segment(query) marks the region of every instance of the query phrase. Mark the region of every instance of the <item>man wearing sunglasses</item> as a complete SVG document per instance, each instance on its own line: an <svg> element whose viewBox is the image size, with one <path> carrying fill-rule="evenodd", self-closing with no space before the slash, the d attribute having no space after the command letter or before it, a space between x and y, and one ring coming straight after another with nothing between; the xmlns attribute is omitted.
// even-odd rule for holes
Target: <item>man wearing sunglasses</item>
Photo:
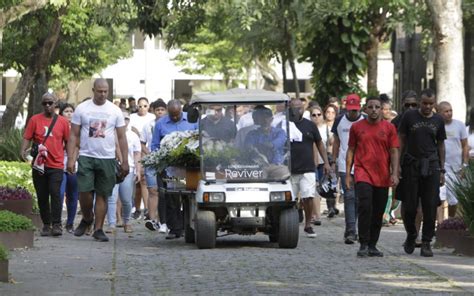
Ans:
<svg viewBox="0 0 474 296"><path fill-rule="evenodd" d="M21 156L26 161L28 156L26 152L32 139L36 145L39 145L37 158L46 155L45 159L43 172L33 168L33 181L35 189L37 193L40 215L44 226L40 232L41 236L58 236L62 235L61 219L62 208L60 194L60 186L62 181L64 168L64 147L69 137L69 123L64 117L55 115L55 111L56 99L53 94L45 93L42 98L43 112L31 117L25 130L21 150ZM53 126L54 116L56 119Z"/></svg>
<svg viewBox="0 0 474 296"><path fill-rule="evenodd" d="M399 163L397 131L393 125L387 121L382 119L382 101L377 97L368 97L366 106L367 118L352 124L350 131L346 162L346 172L349 172L354 164L354 186L352 186L353 180L351 174L346 174L345 183L348 189L354 187L358 202L358 227L360 247L357 257L382 257L383 253L376 248L382 225L383 214L388 198L388 190L390 186L396 186L398 182L398 171Z"/></svg>
<svg viewBox="0 0 474 296"><path fill-rule="evenodd" d="M393 124L398 128L399 125L403 115L407 110L414 110L418 108L418 106L417 95L415 91L411 90L406 90L402 95L402 112L394 118L391 122Z"/></svg>
<svg viewBox="0 0 474 296"><path fill-rule="evenodd" d="M436 101L434 92L428 88L422 92L419 104L419 109L405 112L400 123L399 130L400 150L403 154L401 162L401 180L397 192L397 199L402 201L403 218L407 235L404 247L405 252L409 254L414 252L416 238L418 234L415 224L416 213L420 202L423 214L422 241L420 256L433 257L430 243L434 235L437 206L441 205L439 194L439 186L444 184L445 164L445 145L446 133L444 120L440 115L433 112Z"/></svg>

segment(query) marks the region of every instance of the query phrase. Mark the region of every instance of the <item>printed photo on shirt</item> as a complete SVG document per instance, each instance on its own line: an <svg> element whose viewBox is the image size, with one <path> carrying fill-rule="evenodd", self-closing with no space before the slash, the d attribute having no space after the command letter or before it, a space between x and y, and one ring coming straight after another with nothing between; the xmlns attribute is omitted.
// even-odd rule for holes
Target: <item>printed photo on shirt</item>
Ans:
<svg viewBox="0 0 474 296"><path fill-rule="evenodd" d="M107 120L103 119L101 119L91 118L89 122L89 137L98 138L105 138L105 131L107 124Z"/></svg>

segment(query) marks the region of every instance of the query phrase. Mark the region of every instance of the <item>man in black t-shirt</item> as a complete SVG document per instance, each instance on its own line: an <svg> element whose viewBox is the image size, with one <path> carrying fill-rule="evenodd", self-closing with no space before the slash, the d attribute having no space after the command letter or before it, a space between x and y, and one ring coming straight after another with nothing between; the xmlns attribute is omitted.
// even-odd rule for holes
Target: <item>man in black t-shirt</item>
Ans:
<svg viewBox="0 0 474 296"><path fill-rule="evenodd" d="M410 254L414 251L417 234L415 219L419 202L421 202L423 218L421 256L429 257L433 256L430 243L434 234L437 207L440 203L439 192L440 183L444 183L444 172L445 152L444 141L446 137L444 122L441 116L432 112L436 102L434 92L429 89L422 91L419 110L409 110L405 112L399 126L400 151L404 151L401 163L401 180L397 190L397 198L402 201L402 205L404 216L403 218L407 235L404 247L405 252Z"/></svg>
<svg viewBox="0 0 474 296"><path fill-rule="evenodd" d="M291 179L294 195L300 194L302 201L305 214L305 225L304 230L308 237L312 238L317 237L310 223L313 212L313 199L316 194L316 177L315 172L316 166L314 162L314 152L313 148L315 143L324 161L324 170L327 175L331 171L326 151L317 127L312 121L303 118L304 108L301 100L295 99L291 101L291 119L302 135L300 141L294 139L291 143Z"/></svg>

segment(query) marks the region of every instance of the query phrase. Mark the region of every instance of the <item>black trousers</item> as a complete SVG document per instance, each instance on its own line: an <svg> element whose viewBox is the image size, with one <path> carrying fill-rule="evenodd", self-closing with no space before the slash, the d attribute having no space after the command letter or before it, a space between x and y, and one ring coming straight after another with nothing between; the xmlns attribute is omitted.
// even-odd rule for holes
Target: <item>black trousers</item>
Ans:
<svg viewBox="0 0 474 296"><path fill-rule="evenodd" d="M412 193L409 198L404 198L402 204L402 209L404 225L407 233L407 239L414 241L418 235L415 222L417 213L417 209L420 201L423 213L422 232L422 242L431 242L435 232L435 227L437 208L440 203L439 195L440 175L439 171L434 171L431 176L425 177L418 176L410 178L409 180L403 180L403 182L407 182Z"/></svg>
<svg viewBox="0 0 474 296"><path fill-rule="evenodd" d="M167 226L170 230L170 233L181 235L183 228L183 212L181 209L181 198L179 195L165 194L166 204L166 220Z"/></svg>
<svg viewBox="0 0 474 296"><path fill-rule="evenodd" d="M60 189L64 173L62 169L49 168L45 167L44 175L35 170L32 170L33 183L37 194L39 210L42 221L44 225L61 224L61 219L62 207L60 195Z"/></svg>
<svg viewBox="0 0 474 296"><path fill-rule="evenodd" d="M167 224L167 218L166 203L166 199L164 194L159 193L158 206L158 212L159 220L160 224ZM157 180L158 192L161 192L160 188L166 188L165 184L162 179L162 176L159 174L157 174Z"/></svg>
<svg viewBox="0 0 474 296"><path fill-rule="evenodd" d="M359 242L362 244L367 244L371 247L375 247L378 241L380 234L384 212L388 198L388 187L377 187L365 182L358 182L355 186L355 190L358 201L358 222Z"/></svg>

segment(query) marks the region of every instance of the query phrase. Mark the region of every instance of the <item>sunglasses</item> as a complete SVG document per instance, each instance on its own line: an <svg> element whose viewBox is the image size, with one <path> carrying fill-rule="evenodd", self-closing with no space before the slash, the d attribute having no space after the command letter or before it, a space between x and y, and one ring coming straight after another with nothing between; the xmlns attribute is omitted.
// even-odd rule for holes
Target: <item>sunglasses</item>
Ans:
<svg viewBox="0 0 474 296"><path fill-rule="evenodd" d="M320 113L314 113L310 115L313 117L318 117L323 115Z"/></svg>
<svg viewBox="0 0 474 296"><path fill-rule="evenodd" d="M147 108L148 106L149 105L144 105L140 106L139 104L138 108Z"/></svg>
<svg viewBox="0 0 474 296"><path fill-rule="evenodd" d="M412 108L418 107L418 104L416 103L406 103L405 102L404 107L409 108L410 107L414 107Z"/></svg>
<svg viewBox="0 0 474 296"><path fill-rule="evenodd" d="M380 109L381 107L382 106L374 105L370 105L372 106L367 106L367 109Z"/></svg>
<svg viewBox="0 0 474 296"><path fill-rule="evenodd" d="M44 102L42 102L42 105L45 106L50 106L54 104L54 102L48 101Z"/></svg>

